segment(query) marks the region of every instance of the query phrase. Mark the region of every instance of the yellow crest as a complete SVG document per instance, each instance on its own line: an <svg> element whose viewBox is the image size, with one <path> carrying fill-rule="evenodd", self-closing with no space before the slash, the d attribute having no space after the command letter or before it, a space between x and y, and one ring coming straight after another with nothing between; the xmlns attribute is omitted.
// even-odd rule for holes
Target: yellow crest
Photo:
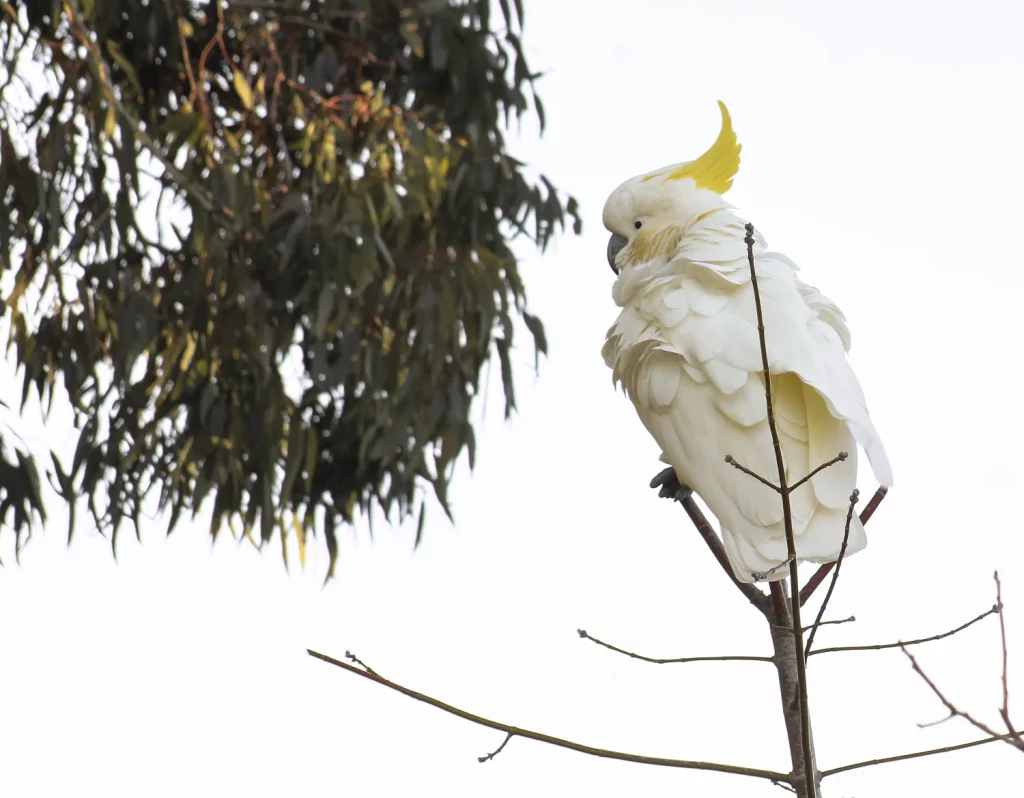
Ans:
<svg viewBox="0 0 1024 798"><path fill-rule="evenodd" d="M666 180L693 179L698 187L713 191L721 195L728 191L739 168L741 147L732 126L732 121L727 108L723 102L718 101L722 117L721 130L714 144L699 158L682 166L665 176ZM659 175L652 175L649 179Z"/></svg>

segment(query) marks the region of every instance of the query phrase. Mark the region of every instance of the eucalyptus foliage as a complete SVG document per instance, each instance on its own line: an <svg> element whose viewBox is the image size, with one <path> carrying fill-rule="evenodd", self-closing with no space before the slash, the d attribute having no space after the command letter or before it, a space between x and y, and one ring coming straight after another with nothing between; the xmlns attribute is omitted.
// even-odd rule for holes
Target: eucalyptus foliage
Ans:
<svg viewBox="0 0 1024 798"><path fill-rule="evenodd" d="M454 463L464 449L473 463L474 433L468 416L487 361L498 356L508 414L515 405L510 355L516 318L521 316L539 353L546 347L542 322L527 312L524 289L509 242L523 234L543 249L559 229L581 229L575 200L560 193L544 176L532 180L508 152L503 131L523 115L545 119L521 46L522 7L503 2L494 18L488 0L253 0L39 1L19 8L0 2L4 73L0 107L0 184L5 212L0 219L0 307L21 376L23 406L34 389L47 407L59 396L69 398L82 433L70 463L51 457L52 481L73 511L77 498L112 541L126 521L138 531L145 506L169 512L170 528L205 502L212 510L212 535L227 526L261 544L296 536L303 557L309 536L322 531L334 565L337 529L376 504L389 516L421 512L425 485L445 508ZM26 508L42 509L31 460L20 454L4 464L25 478L3 482L19 542L31 523Z"/></svg>

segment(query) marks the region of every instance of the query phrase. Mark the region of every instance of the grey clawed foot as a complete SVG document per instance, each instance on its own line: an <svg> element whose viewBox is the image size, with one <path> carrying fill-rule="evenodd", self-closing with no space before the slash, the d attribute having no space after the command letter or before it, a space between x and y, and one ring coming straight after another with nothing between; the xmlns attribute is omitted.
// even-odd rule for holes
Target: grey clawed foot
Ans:
<svg viewBox="0 0 1024 798"><path fill-rule="evenodd" d="M658 497L667 498L680 502L682 502L691 497L693 492L691 488L679 482L673 467L667 467L652 479L650 483L650 487L659 489Z"/></svg>

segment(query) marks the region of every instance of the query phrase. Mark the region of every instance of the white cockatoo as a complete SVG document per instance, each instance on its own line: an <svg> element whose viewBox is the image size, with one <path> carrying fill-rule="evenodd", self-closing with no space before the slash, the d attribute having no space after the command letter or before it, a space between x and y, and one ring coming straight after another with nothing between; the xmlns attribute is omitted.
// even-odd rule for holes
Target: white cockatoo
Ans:
<svg viewBox="0 0 1024 798"><path fill-rule="evenodd" d="M743 582L786 578L787 547L780 494L725 461L727 457L776 484L778 472L768 421L756 311L747 253L745 222L723 198L738 170L740 149L726 106L721 102L722 128L717 140L702 157L626 180L610 195L603 209L603 224L612 234L606 255L617 276L612 295L621 312L608 333L602 353L616 385L621 384L680 483L700 496L721 523L723 541L736 577ZM789 485L844 451L848 457L819 472L791 494L797 558L823 564L839 557L851 495L857 483L857 443L865 450L877 480L887 488L892 482L890 463L869 414L861 387L846 357L851 338L843 314L834 303L797 277L798 267L783 255L766 251L764 239L755 232L754 253L772 384L773 406ZM846 553L851 555L866 546L865 530L854 513Z"/></svg>

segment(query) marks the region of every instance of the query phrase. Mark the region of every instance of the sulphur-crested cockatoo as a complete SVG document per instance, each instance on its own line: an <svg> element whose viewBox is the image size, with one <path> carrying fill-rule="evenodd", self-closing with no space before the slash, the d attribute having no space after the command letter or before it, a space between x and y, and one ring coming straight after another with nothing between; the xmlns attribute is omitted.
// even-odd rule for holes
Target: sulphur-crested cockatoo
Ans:
<svg viewBox="0 0 1024 798"><path fill-rule="evenodd" d="M621 384L680 482L701 497L721 523L723 541L736 577L745 582L781 579L789 574L781 495L726 462L726 456L776 484L779 475L768 420L754 298L748 263L745 223L723 198L738 170L740 149L727 109L721 102L722 128L716 143L697 160L676 164L625 181L608 197L602 222L612 234L606 255L617 276L612 295L621 312L608 333L602 353L616 384ZM844 451L849 457L819 472L791 495L797 558L828 563L839 557L851 494L857 482L857 443L865 450L877 479L884 487L892 484L891 470L884 448L869 415L863 392L846 358L851 339L842 311L816 289L797 278L798 267L784 255L765 251L765 240L755 233L754 253L772 382L774 411L789 485ZM867 545L864 529L854 513L846 553L853 554Z"/></svg>

